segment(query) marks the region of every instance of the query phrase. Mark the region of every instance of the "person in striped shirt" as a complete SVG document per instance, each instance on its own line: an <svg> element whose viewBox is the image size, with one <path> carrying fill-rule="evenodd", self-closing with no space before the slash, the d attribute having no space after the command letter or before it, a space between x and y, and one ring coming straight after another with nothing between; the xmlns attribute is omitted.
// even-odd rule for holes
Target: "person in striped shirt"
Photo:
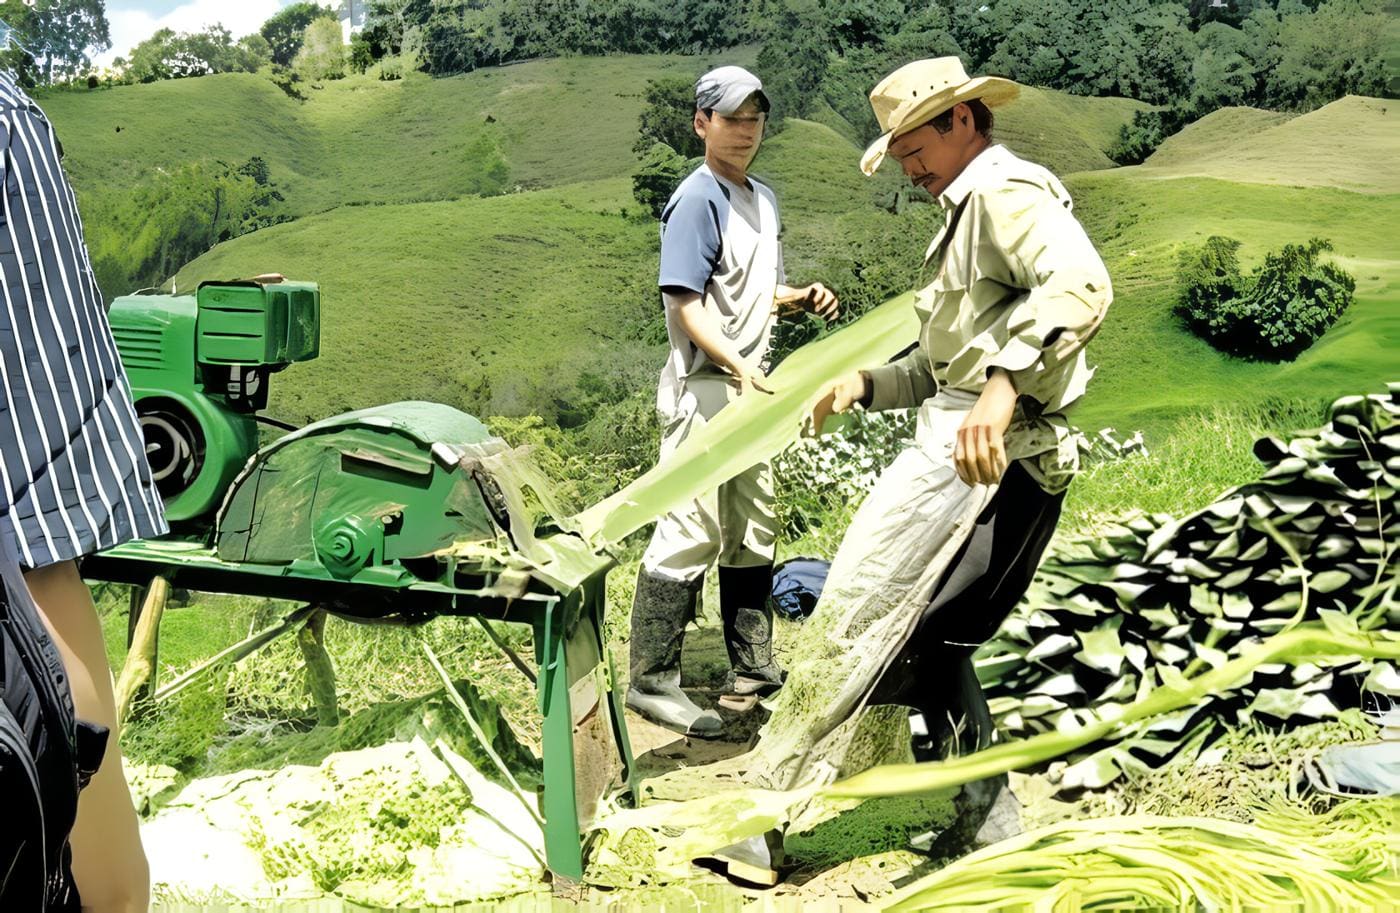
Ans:
<svg viewBox="0 0 1400 913"><path fill-rule="evenodd" d="M77 716L112 731L101 766L82 796L72 837L73 873L85 912L134 913L148 909L149 871L139 837L138 822L122 772L113 686L100 625L90 591L78 574L78 558L132 539L158 536L169 531L146 458L142 435L89 258L74 194L61 167L61 147L43 111L18 87L12 74L0 72L0 142L6 151L0 166L4 205L0 217L0 453L0 534L25 570L24 579L57 643L69 678Z"/></svg>

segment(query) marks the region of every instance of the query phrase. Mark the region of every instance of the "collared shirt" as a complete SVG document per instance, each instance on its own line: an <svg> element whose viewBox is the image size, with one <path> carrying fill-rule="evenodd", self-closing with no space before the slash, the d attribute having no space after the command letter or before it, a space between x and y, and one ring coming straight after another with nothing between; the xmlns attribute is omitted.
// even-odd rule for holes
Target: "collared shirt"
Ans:
<svg viewBox="0 0 1400 913"><path fill-rule="evenodd" d="M784 279L777 200L771 189L750 177L746 187L725 180L702 163L676 190L661 215L661 253L658 286L664 290L701 293L705 309L717 317L722 331L743 357L760 362L766 357L776 314L774 304L776 287ZM695 373L719 371L680 327L675 313L667 308L667 327L671 350L659 384L657 408L666 417L686 412L685 379Z"/></svg>
<svg viewBox="0 0 1400 913"><path fill-rule="evenodd" d="M1085 359L1084 346L1097 330L1113 295L1105 265L1072 212L1072 200L1060 181L1043 167L1021 159L999 144L980 152L938 198L946 214L945 224L926 251L926 267L937 267L933 280L916 293L915 306L922 324L918 346L900 360L869 371L872 384L871 410L916 407L942 387L980 393L994 367L1008 370L1022 399L1008 434L1033 434L1045 438L1046 449L1026 466L1047 491L1063 490L1078 467L1077 450L1063 412L1082 395L1093 372Z"/></svg>
<svg viewBox="0 0 1400 913"><path fill-rule="evenodd" d="M0 537L25 567L38 568L86 555L137 538L152 538L168 531L126 374L107 321L107 310L92 270L73 191L61 167L59 142L42 110L16 85L13 75L0 70L0 301Z"/></svg>

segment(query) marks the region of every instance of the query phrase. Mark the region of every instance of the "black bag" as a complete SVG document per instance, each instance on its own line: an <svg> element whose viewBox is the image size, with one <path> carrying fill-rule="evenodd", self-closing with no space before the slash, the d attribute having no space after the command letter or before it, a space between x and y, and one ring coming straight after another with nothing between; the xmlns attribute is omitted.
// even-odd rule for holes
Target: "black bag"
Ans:
<svg viewBox="0 0 1400 913"><path fill-rule="evenodd" d="M0 821L0 909L8 913L78 913L78 893L72 881L68 837L75 818L79 791L99 766L106 745L107 729L75 722L72 699L61 658L41 620L18 567L5 548L0 548L0 570L4 581L0 591L0 803L6 810Z"/></svg>

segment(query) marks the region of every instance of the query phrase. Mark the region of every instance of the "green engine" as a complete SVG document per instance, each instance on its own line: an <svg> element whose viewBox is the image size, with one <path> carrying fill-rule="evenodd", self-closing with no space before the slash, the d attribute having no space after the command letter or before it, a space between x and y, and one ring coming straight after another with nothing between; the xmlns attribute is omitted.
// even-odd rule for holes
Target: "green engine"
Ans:
<svg viewBox="0 0 1400 913"><path fill-rule="evenodd" d="M314 282L204 282L193 295L133 295L115 299L109 313L113 334L130 382L151 468L171 522L187 521L209 515L218 507L229 483L259 447L255 412L266 406L269 376L295 362L313 359L319 354L320 292Z"/></svg>

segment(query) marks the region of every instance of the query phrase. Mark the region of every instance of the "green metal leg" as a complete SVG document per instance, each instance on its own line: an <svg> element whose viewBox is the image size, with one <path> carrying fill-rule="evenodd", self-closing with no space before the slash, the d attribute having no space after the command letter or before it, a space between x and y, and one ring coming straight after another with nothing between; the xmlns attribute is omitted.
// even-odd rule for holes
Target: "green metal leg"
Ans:
<svg viewBox="0 0 1400 913"><path fill-rule="evenodd" d="M566 653L565 621L579 596L576 592L545 609L543 618L535 623L536 658L539 671L538 696L542 720L543 771L544 779L543 808L546 861L552 873L568 879L580 880L583 874L582 853L574 770L572 721Z"/></svg>
<svg viewBox="0 0 1400 913"><path fill-rule="evenodd" d="M591 592L589 603L592 608L592 615L598 635L599 647L607 678L607 699L611 714L612 733L621 757L624 782L634 798L638 795L638 779L626 723L624 690L620 688L615 661L612 651L603 639L604 619L606 608L606 593L604 580L600 580Z"/></svg>

